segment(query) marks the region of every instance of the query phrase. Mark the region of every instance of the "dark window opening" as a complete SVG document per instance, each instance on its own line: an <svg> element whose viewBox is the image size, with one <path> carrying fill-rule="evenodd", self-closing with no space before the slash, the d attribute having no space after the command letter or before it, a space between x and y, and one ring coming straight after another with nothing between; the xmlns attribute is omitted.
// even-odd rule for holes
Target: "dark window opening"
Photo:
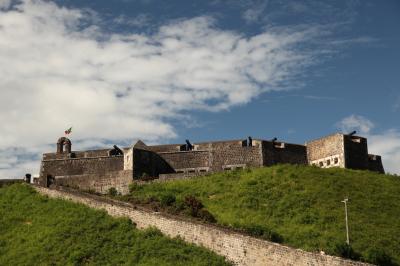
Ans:
<svg viewBox="0 0 400 266"><path fill-rule="evenodd" d="M319 162L319 166L322 167L324 165L323 162Z"/></svg>
<svg viewBox="0 0 400 266"><path fill-rule="evenodd" d="M339 162L338 158L334 158L334 164L338 164L338 160Z"/></svg>
<svg viewBox="0 0 400 266"><path fill-rule="evenodd" d="M327 160L327 166L329 166L331 161L329 160Z"/></svg>
<svg viewBox="0 0 400 266"><path fill-rule="evenodd" d="M249 136L248 139L243 140L242 143L242 147L252 147L253 145L253 141L252 137Z"/></svg>

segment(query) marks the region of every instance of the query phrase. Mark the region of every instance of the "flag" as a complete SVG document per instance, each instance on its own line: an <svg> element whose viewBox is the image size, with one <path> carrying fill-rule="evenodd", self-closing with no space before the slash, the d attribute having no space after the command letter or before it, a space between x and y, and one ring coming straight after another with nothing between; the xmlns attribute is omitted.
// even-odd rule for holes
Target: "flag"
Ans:
<svg viewBox="0 0 400 266"><path fill-rule="evenodd" d="M72 131L72 127L68 128L70 129L65 130L65 135L67 135L71 133Z"/></svg>

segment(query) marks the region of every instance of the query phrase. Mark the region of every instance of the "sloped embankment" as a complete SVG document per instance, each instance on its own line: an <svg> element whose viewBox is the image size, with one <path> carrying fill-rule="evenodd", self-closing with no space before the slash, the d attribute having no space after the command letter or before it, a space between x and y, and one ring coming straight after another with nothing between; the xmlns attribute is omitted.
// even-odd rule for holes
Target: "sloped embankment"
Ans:
<svg viewBox="0 0 400 266"><path fill-rule="evenodd" d="M0 265L78 265L82 264L101 265L229 265L223 258L203 248L188 244L178 239L171 239L164 236L157 230L151 229L142 231L135 228L131 221L126 218L115 219L108 215L103 211L94 210L83 205L62 200L52 199L39 195L30 187L20 184L0 188Z"/></svg>
<svg viewBox="0 0 400 266"><path fill-rule="evenodd" d="M400 265L400 176L384 175L372 172L333 168L323 169L307 166L278 165L272 167L220 173L198 178L132 186L130 195L117 197L119 199L138 204L148 204L166 211L190 215L184 203L189 198L194 198L204 205L203 209L214 217L218 224L243 230L256 236L308 251L323 251L329 254L385 265ZM351 250L344 244L346 240L345 227L344 206L341 201L349 196L349 221Z"/></svg>

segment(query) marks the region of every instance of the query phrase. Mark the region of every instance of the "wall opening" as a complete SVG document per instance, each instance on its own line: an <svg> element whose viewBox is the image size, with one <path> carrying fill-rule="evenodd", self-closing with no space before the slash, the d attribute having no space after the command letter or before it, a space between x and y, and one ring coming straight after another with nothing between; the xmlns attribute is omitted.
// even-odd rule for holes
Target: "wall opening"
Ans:
<svg viewBox="0 0 400 266"><path fill-rule="evenodd" d="M57 144L57 152L58 154L65 153L71 153L71 148L72 144L70 140L69 139L65 137L62 137L58 139Z"/></svg>

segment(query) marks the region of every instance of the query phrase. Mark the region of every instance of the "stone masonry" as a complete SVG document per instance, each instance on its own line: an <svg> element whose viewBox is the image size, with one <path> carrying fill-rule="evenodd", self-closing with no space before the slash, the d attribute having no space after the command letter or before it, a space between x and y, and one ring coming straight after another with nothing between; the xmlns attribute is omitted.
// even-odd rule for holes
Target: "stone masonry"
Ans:
<svg viewBox="0 0 400 266"><path fill-rule="evenodd" d="M66 186L103 193L107 193L110 188L115 188L121 193L127 193L128 185L136 180L145 180L162 178L164 180L174 178L203 175L212 172L216 172L253 167L259 167L285 163L294 164L309 164L325 168L335 167L370 170L384 173L381 157L377 155L368 154L367 139L362 137L338 133L308 142L304 145L294 144L273 140L249 139L208 142L179 144L157 145L149 146L140 140L133 146L121 149L115 146L115 148L84 151L72 151L72 142L64 136L57 141L57 153L43 153L38 184L46 187L53 185Z"/></svg>
<svg viewBox="0 0 400 266"><path fill-rule="evenodd" d="M83 204L93 208L105 210L110 215L118 217L127 217L133 221L139 229L150 227L156 227L164 234L171 237L180 237L186 241L198 245L202 246L211 250L237 265L250 266L275 266L286 265L307 266L311 265L338 266L354 266L371 265L365 263L348 260L337 257L316 253L308 252L259 239L231 230L221 227L207 224L148 210L130 204L72 190L67 188L51 189L38 186L33 186L39 193L54 198L59 198Z"/></svg>

